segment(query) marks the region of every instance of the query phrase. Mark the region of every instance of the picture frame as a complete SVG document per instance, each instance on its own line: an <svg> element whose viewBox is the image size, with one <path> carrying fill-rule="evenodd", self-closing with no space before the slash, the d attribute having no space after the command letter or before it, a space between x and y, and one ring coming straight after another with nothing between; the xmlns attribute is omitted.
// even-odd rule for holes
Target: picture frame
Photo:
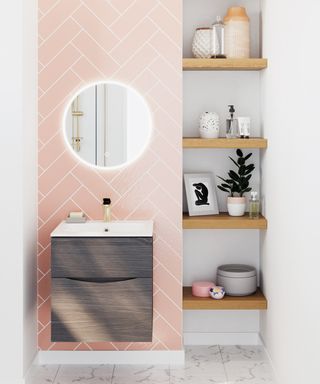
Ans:
<svg viewBox="0 0 320 384"><path fill-rule="evenodd" d="M217 196L213 173L184 173L184 178L187 201L189 216L215 215L219 214L219 210L218 205Z"/></svg>

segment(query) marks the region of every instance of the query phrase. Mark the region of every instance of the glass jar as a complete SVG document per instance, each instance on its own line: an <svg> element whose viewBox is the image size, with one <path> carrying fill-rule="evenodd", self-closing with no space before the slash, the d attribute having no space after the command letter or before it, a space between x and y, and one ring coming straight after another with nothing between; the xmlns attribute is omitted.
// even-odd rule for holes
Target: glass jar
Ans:
<svg viewBox="0 0 320 384"><path fill-rule="evenodd" d="M217 16L216 21L212 26L212 40L211 57L214 58L224 58L226 57L225 52L225 46L224 42L225 36L225 27L223 22L220 16Z"/></svg>

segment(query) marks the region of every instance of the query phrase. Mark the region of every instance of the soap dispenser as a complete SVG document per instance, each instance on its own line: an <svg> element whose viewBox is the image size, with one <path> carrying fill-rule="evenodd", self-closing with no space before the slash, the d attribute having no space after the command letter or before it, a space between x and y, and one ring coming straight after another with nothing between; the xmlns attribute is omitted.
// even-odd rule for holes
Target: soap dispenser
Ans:
<svg viewBox="0 0 320 384"><path fill-rule="evenodd" d="M109 198L104 198L103 201L103 221L106 222L110 222L111 220L111 199Z"/></svg>
<svg viewBox="0 0 320 384"><path fill-rule="evenodd" d="M251 197L249 201L249 217L252 219L257 219L259 218L260 208L260 203L257 196L258 196L258 193L254 191L251 192Z"/></svg>
<svg viewBox="0 0 320 384"><path fill-rule="evenodd" d="M237 136L238 127L237 123L237 119L234 118L234 116L235 110L234 105L229 105L229 110L230 116L231 117L226 120L226 137L229 138L236 138Z"/></svg>

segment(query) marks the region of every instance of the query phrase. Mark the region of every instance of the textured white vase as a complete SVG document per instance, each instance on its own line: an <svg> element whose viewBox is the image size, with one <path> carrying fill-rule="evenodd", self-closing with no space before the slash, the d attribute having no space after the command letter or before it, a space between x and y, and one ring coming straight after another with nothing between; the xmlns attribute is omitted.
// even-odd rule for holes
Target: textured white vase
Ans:
<svg viewBox="0 0 320 384"><path fill-rule="evenodd" d="M192 45L192 52L195 58L211 58L212 52L212 29L210 28L198 28L195 32Z"/></svg>
<svg viewBox="0 0 320 384"><path fill-rule="evenodd" d="M214 112L205 112L201 114L199 123L199 127L200 137L203 138L217 138L219 137L220 125L220 119L218 114Z"/></svg>
<svg viewBox="0 0 320 384"><path fill-rule="evenodd" d="M246 198L244 197L228 197L227 204L228 212L230 216L232 216L237 217L242 216L245 214L246 206Z"/></svg>
<svg viewBox="0 0 320 384"><path fill-rule="evenodd" d="M250 25L249 18L244 7L232 7L228 9L227 14L224 19L225 29L225 51L227 58L250 58Z"/></svg>

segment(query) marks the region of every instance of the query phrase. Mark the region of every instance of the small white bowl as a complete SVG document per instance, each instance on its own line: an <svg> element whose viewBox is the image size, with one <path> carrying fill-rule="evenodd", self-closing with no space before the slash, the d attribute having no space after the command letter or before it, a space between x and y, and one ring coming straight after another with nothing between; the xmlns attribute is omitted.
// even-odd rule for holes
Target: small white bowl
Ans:
<svg viewBox="0 0 320 384"><path fill-rule="evenodd" d="M223 299L225 295L225 291L224 287L220 286L214 286L216 287L212 287L209 291L209 295L210 293L211 298L218 300Z"/></svg>

